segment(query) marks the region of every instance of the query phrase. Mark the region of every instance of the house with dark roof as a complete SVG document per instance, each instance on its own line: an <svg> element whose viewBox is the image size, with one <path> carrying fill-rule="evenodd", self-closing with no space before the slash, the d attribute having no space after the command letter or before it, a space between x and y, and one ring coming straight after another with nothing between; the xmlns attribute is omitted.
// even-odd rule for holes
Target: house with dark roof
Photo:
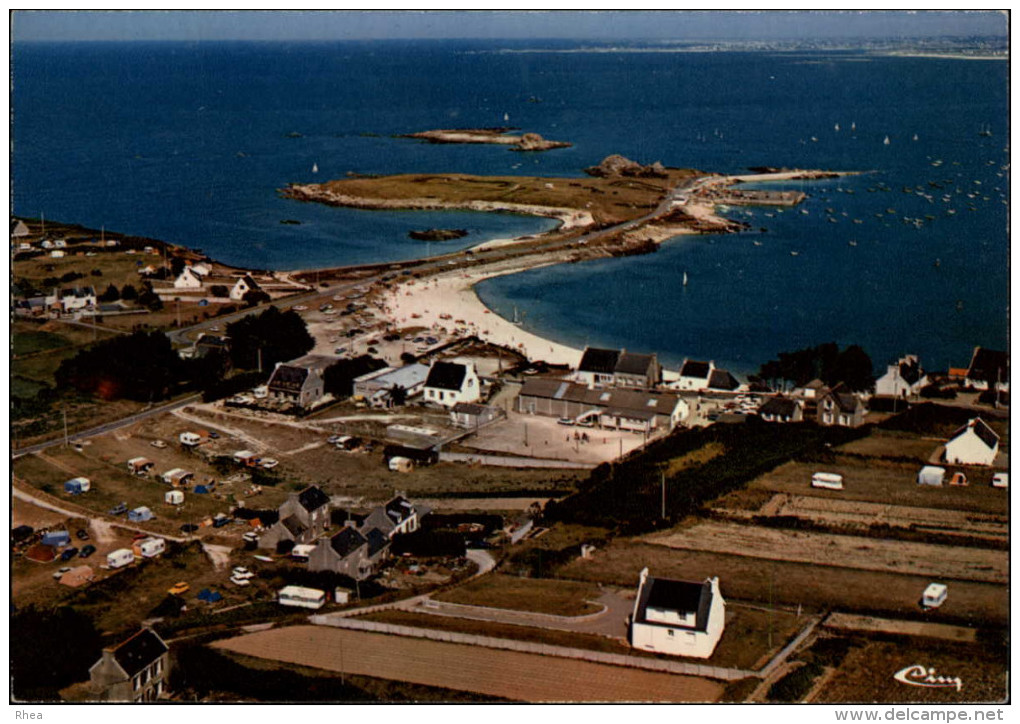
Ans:
<svg viewBox="0 0 1020 724"><path fill-rule="evenodd" d="M994 462L999 450L999 436L981 418L977 417L969 420L967 424L957 429L946 443L944 458L946 463L962 465L978 465L991 466Z"/></svg>
<svg viewBox="0 0 1020 724"><path fill-rule="evenodd" d="M103 649L102 656L89 670L91 685L98 700L103 701L144 702L155 701L167 695L170 663L168 645L150 628L143 628L128 639L114 646Z"/></svg>
<svg viewBox="0 0 1020 724"><path fill-rule="evenodd" d="M420 519L429 511L419 508L402 496L398 495L383 505L372 510L363 523L362 528L368 530L375 528L381 530L389 539L399 534L411 533L419 529Z"/></svg>
<svg viewBox="0 0 1020 724"><path fill-rule="evenodd" d="M356 528L352 522L337 533L319 543L309 557L308 564L309 571L330 571L347 576L356 580L364 580L374 574L380 561L384 559L388 551L390 540L383 532L375 528L362 527L364 534Z"/></svg>
<svg viewBox="0 0 1020 724"><path fill-rule="evenodd" d="M761 419L766 422L776 422L780 423L799 422L803 420L803 407L795 400L781 396L776 396L768 400L757 410Z"/></svg>
<svg viewBox="0 0 1020 724"><path fill-rule="evenodd" d="M709 659L718 643L725 628L725 602L720 592L718 578L713 577L701 582L695 582L651 577L648 568L644 568L640 573L639 586L630 624L630 643L635 648L652 652Z"/></svg>
<svg viewBox="0 0 1020 724"><path fill-rule="evenodd" d="M737 390L740 386L740 382L728 371L723 369L715 368L710 372L706 389L712 391L720 391L731 392Z"/></svg>
<svg viewBox="0 0 1020 724"><path fill-rule="evenodd" d="M649 388L657 385L661 377L661 370L655 354L639 354L625 351L586 347L574 377L576 381L589 387L632 387Z"/></svg>
<svg viewBox="0 0 1020 724"><path fill-rule="evenodd" d="M295 404L303 408L310 408L319 402L324 395L324 378L326 368L335 362L335 358L321 355L307 355L287 363L278 363L267 385L268 394L271 399Z"/></svg>
<svg viewBox="0 0 1020 724"><path fill-rule="evenodd" d="M447 408L451 408L460 402L475 402L481 398L480 382L474 364L458 362L436 361L431 366L424 387L424 401L435 403Z"/></svg>
<svg viewBox="0 0 1020 724"><path fill-rule="evenodd" d="M675 385L678 390L701 390L708 387L710 377L715 368L713 361L705 362L688 359L685 359L680 367L679 374L679 379Z"/></svg>
<svg viewBox="0 0 1020 724"><path fill-rule="evenodd" d="M988 349L981 347L975 347L966 377L967 386L977 390L997 389L1004 392L1009 391L1009 358L1006 352Z"/></svg>
<svg viewBox="0 0 1020 724"><path fill-rule="evenodd" d="M928 376L920 366L919 359L916 355L906 355L893 364L888 365L886 373L877 379L875 383L875 394L879 396L886 396L903 398L919 394L920 390L928 384Z"/></svg>
<svg viewBox="0 0 1020 724"><path fill-rule="evenodd" d="M297 493L291 493L278 510L280 519L259 538L259 548L275 548L280 541L287 540L292 541L296 544L309 544L321 535L330 525L330 499L319 487L312 485Z"/></svg>
<svg viewBox="0 0 1020 724"><path fill-rule="evenodd" d="M246 293L250 291L262 291L261 286L249 275L244 275L238 279L230 291L230 299L234 301L242 301Z"/></svg>
<svg viewBox="0 0 1020 724"><path fill-rule="evenodd" d="M818 398L817 407L817 422L822 425L829 426L858 427L864 424L864 420L867 410L861 396L845 389L841 384L837 384L833 389L827 390Z"/></svg>

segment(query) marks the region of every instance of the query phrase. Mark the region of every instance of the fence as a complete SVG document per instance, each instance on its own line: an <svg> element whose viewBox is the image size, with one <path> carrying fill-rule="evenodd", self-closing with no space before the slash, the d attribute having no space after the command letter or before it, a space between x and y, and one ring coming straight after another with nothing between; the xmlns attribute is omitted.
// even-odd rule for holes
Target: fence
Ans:
<svg viewBox="0 0 1020 724"><path fill-rule="evenodd" d="M309 616L310 623L376 633L428 639L436 641L477 646L535 654L582 660L594 663L644 669L661 672L701 677L728 681L760 676L755 671L727 668L676 661L667 661L524 641L414 627L323 615Z"/></svg>
<svg viewBox="0 0 1020 724"><path fill-rule="evenodd" d="M503 456L467 453L461 453L442 451L440 455L440 461L451 462L479 463L489 466L499 466L516 468L593 469L596 465L591 463L513 456Z"/></svg>

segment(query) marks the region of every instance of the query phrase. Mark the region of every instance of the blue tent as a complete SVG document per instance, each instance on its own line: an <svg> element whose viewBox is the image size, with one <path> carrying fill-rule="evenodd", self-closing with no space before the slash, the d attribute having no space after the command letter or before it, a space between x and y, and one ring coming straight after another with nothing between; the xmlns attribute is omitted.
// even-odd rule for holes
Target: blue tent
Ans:
<svg viewBox="0 0 1020 724"><path fill-rule="evenodd" d="M197 599L213 603L222 600L222 595L205 587L204 589L197 594Z"/></svg>
<svg viewBox="0 0 1020 724"><path fill-rule="evenodd" d="M208 489L205 485L196 485L194 489L193 488L193 493L198 494L209 494L210 491Z"/></svg>
<svg viewBox="0 0 1020 724"><path fill-rule="evenodd" d="M69 532L65 530L59 531L52 531L44 534L41 543L45 545L56 547L62 547L68 545L71 541Z"/></svg>

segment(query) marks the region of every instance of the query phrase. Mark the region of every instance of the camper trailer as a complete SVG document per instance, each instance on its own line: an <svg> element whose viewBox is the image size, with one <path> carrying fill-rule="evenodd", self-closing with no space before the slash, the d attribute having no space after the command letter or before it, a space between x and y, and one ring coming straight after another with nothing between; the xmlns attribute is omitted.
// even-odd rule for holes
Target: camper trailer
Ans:
<svg viewBox="0 0 1020 724"><path fill-rule="evenodd" d="M165 540L160 538L148 538L135 542L133 548L133 553L138 556L145 558L153 558L163 553L166 548Z"/></svg>
<svg viewBox="0 0 1020 724"><path fill-rule="evenodd" d="M182 505L184 502L184 493L179 490L170 490L165 493L164 500L166 504L173 505Z"/></svg>
<svg viewBox="0 0 1020 724"><path fill-rule="evenodd" d="M839 474L819 472L812 474L811 486L815 488L820 488L836 490L842 490L844 486L843 483L843 476Z"/></svg>
<svg viewBox="0 0 1020 724"><path fill-rule="evenodd" d="M107 555L107 566L111 569L118 569L129 565L134 562L134 554L132 550L128 549L119 549L112 552Z"/></svg>
<svg viewBox="0 0 1020 724"><path fill-rule="evenodd" d="M64 489L66 493L73 495L78 495L89 491L91 487L91 484L89 479L82 477L77 477L64 482Z"/></svg>
<svg viewBox="0 0 1020 724"><path fill-rule="evenodd" d="M1003 472L993 474L991 485L996 488L1009 488L1009 474L1004 472Z"/></svg>
<svg viewBox="0 0 1020 724"><path fill-rule="evenodd" d="M281 605L301 607L313 609L320 609L325 603L325 592L321 590L290 585L285 587L278 592L278 601Z"/></svg>
<svg viewBox="0 0 1020 724"><path fill-rule="evenodd" d="M134 522L142 522L147 521L153 518L153 515L151 511L148 507L142 506L128 512L128 520Z"/></svg>
<svg viewBox="0 0 1020 724"><path fill-rule="evenodd" d="M149 471L154 465L154 463L146 458L142 457L136 457L127 461L127 468L130 473L137 475L142 475Z"/></svg>
<svg viewBox="0 0 1020 724"><path fill-rule="evenodd" d="M182 445L189 447L193 447L199 445L203 439L199 435L191 432L182 432L179 436L179 440Z"/></svg>
<svg viewBox="0 0 1020 724"><path fill-rule="evenodd" d="M413 471L414 467L414 461L408 458L401 456L394 456L390 458L388 465L390 471L400 472L405 473Z"/></svg>
<svg viewBox="0 0 1020 724"><path fill-rule="evenodd" d="M940 607L945 602L948 592L948 587L944 584L933 582L927 586L922 595L921 606L926 610Z"/></svg>
<svg viewBox="0 0 1020 724"><path fill-rule="evenodd" d="M917 479L918 485L942 486L946 472L944 468L936 466L925 466L919 471Z"/></svg>
<svg viewBox="0 0 1020 724"><path fill-rule="evenodd" d="M249 450L241 450L233 453L233 459L238 463L250 467L256 466L259 461L259 457L257 453Z"/></svg>

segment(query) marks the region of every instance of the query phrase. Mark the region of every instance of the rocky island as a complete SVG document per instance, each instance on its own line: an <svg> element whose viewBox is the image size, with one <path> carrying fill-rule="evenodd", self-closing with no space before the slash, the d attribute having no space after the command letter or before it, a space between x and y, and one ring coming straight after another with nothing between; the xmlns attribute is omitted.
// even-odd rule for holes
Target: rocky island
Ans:
<svg viewBox="0 0 1020 724"><path fill-rule="evenodd" d="M506 135L511 131L520 129L498 127L498 128L464 129L440 129L402 135L401 137L418 139L437 144L487 144L511 146L511 150L526 152L539 152L553 149L571 147L571 143L544 139L539 133L524 133L520 135Z"/></svg>
<svg viewBox="0 0 1020 724"><path fill-rule="evenodd" d="M447 241L459 239L467 236L468 232L463 229L430 229L421 231L410 231L408 235L412 239L420 241Z"/></svg>

